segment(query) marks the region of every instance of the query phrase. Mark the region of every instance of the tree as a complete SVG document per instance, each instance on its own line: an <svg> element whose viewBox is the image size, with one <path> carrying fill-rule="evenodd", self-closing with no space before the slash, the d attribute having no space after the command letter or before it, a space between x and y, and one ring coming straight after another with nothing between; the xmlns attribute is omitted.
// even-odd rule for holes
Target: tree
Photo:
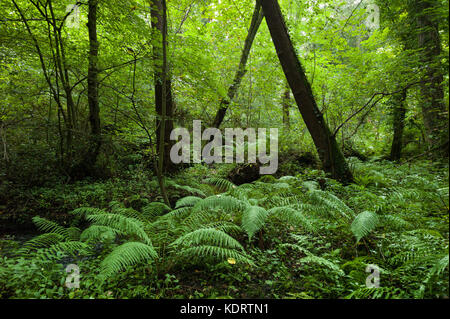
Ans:
<svg viewBox="0 0 450 319"><path fill-rule="evenodd" d="M282 105L283 119L283 123L284 127L288 130L290 129L290 88L287 82L286 84L283 91L282 100Z"/></svg>
<svg viewBox="0 0 450 319"><path fill-rule="evenodd" d="M255 38L258 30L263 18L263 14L259 0L255 4L250 27L246 38L239 65L234 78L232 84L229 88L226 97L221 99L220 104L212 125L216 128L219 128L226 114L228 107L234 98L238 90L242 80L246 72L246 66L252 45Z"/></svg>
<svg viewBox="0 0 450 319"><path fill-rule="evenodd" d="M154 30L154 36L160 41L154 42L153 47L154 51L155 83L155 96L156 110L160 118L157 122L157 147L158 157L157 176L162 196L166 205L170 206L170 204L165 186L164 173L173 167L170 157L170 135L173 128L173 119L168 117L173 116L171 86L170 78L168 74L167 55L167 25L166 4L165 0L157 0L152 2L151 14L152 16L152 27Z"/></svg>
<svg viewBox="0 0 450 319"><path fill-rule="evenodd" d="M170 70L166 66L165 70L163 64L168 61L164 61L165 40L167 36L167 20L165 7L165 1L159 0L152 0L151 5L152 45L153 47L154 75L155 99L155 106L157 115L156 126L156 147L160 155L163 154L162 161L163 172L169 172L173 170L174 166L170 159L170 150L173 144L170 139L170 135L173 129L173 101L170 74ZM163 117L163 110L166 114ZM162 109L164 105L165 110Z"/></svg>
<svg viewBox="0 0 450 319"><path fill-rule="evenodd" d="M430 148L447 145L446 148L441 148L447 156L449 152L448 145L448 119L446 108L444 103L443 72L441 62L441 41L439 33L439 21L437 11L441 9L440 2L435 0L416 0L408 3L410 3L410 12L416 23L417 29L417 46L420 51L421 63L423 70L423 81L421 84L421 92L422 98L421 105L424 124L426 132L426 137Z"/></svg>
<svg viewBox="0 0 450 319"><path fill-rule="evenodd" d="M88 21L87 25L89 34L89 63L87 79L88 85L89 120L91 129L91 134L87 153L84 160L85 161L84 165L87 170L91 170L95 163L100 150L101 144L100 108L99 106L98 87L98 49L99 45L97 37L97 12L98 0L89 0L88 5Z"/></svg>
<svg viewBox="0 0 450 319"><path fill-rule="evenodd" d="M300 112L312 137L323 166L324 170L329 173L335 178L343 182L350 182L353 178L345 159L335 139L324 120L323 116L318 108L310 85L303 70L292 43L279 5L277 0L263 0L261 1L264 14L277 54L290 87L292 91Z"/></svg>
<svg viewBox="0 0 450 319"><path fill-rule="evenodd" d="M392 161L396 161L400 160L401 156L402 149L403 143L403 135L405 123L406 108L405 103L407 93L406 89L401 92L393 95L392 97L393 105L393 139L391 147L390 158Z"/></svg>
<svg viewBox="0 0 450 319"><path fill-rule="evenodd" d="M42 18L36 20L45 22L45 27L47 34L47 43L51 52L51 57L50 61L46 61L43 47L45 45L38 40L38 36L34 33L30 24L31 19L27 18L24 12L16 0L12 0L14 6L26 28L27 32L31 39L38 55L44 77L48 85L50 91L58 107L58 116L62 116L65 127L65 147L62 130L60 127L60 150L61 168L66 171L71 176L74 152L73 145L73 137L76 126L77 114L76 105L73 98L73 91L74 87L71 83L66 52L65 42L63 38L62 31L66 20L73 11L66 13L62 19L57 19L52 1L50 0L43 4L40 2L30 2ZM64 108L63 99L65 99L66 110ZM56 78L52 80L53 75Z"/></svg>

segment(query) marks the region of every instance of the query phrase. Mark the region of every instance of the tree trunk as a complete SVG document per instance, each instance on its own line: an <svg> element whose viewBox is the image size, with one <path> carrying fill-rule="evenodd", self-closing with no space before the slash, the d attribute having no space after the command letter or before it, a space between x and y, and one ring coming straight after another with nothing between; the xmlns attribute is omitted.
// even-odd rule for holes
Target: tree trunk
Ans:
<svg viewBox="0 0 450 319"><path fill-rule="evenodd" d="M161 83L161 119L160 123L161 127L161 132L165 132L167 109L168 102L167 97L167 90L171 88L167 86L167 80L166 82L167 74L167 28L166 5L165 0L161 0L160 5L162 20L162 25L163 29L161 30L162 38L162 51L161 49L162 56ZM165 148L166 146L165 141L167 141L165 134L160 133L158 143L159 147L158 152L158 162L157 175L160 188L165 204L170 207L170 204L165 186L164 173L165 162L166 155L168 155ZM170 137L170 131L169 133L169 139Z"/></svg>
<svg viewBox="0 0 450 319"><path fill-rule="evenodd" d="M323 166L324 170L332 175L332 177L344 183L351 182L353 178L345 159L334 137L325 122L322 114L318 108L309 83L292 44L282 13L277 0L262 0L261 2L265 18L282 67L299 109L314 142Z"/></svg>
<svg viewBox="0 0 450 319"><path fill-rule="evenodd" d="M446 108L444 102L443 73L441 63L441 44L438 23L433 19L432 12L437 6L437 2L428 0L416 0L413 9L415 11L418 30L418 46L421 51L421 59L422 65L426 67L423 84L421 86L421 90L422 100L421 104L424 124L426 131L426 137L430 148L444 144L448 139L448 119L446 115ZM446 151L448 157L448 147Z"/></svg>
<svg viewBox="0 0 450 319"><path fill-rule="evenodd" d="M390 159L393 161L398 161L401 157L402 148L403 144L403 135L405 123L406 107L405 108L406 93L406 89L400 93L393 96L394 109L393 110L393 139L391 147Z"/></svg>
<svg viewBox="0 0 450 319"><path fill-rule="evenodd" d="M98 0L89 0L88 22L87 24L89 35L89 57L88 78L87 77L88 86L89 119L91 130L91 134L89 141L88 153L86 155L85 162L90 170L95 163L100 149L101 141L100 113L98 91L98 48L99 46L97 36L97 10Z"/></svg>
<svg viewBox="0 0 450 319"><path fill-rule="evenodd" d="M256 3L252 17L250 28L247 35L241 57L239 66L234 78L232 85L228 89L227 97L221 99L219 107L212 126L216 128L219 128L225 117L228 107L234 98L240 86L242 80L246 72L246 66L251 48L256 35L263 18L263 14L261 9L261 5L259 1L256 1Z"/></svg>
<svg viewBox="0 0 450 319"><path fill-rule="evenodd" d="M168 67L163 71L164 40L167 35L167 25L166 12L164 9L164 4L162 0L155 0L151 2L152 45L153 47L154 73L155 91L155 104L156 112L158 117L156 121L156 133L157 149L159 153L162 148L164 150L163 167L163 172L169 172L174 169L174 165L170 159L170 150L173 144L169 137L174 126L173 121L173 105L171 85L170 75L164 73L169 73ZM165 100L165 113L164 120L162 119L163 107L163 100ZM160 143L163 143L164 147L160 148ZM163 95L163 91L165 91L164 96Z"/></svg>
<svg viewBox="0 0 450 319"><path fill-rule="evenodd" d="M284 127L288 130L290 129L290 88L288 84L286 83L282 98L282 105L283 119L283 123Z"/></svg>

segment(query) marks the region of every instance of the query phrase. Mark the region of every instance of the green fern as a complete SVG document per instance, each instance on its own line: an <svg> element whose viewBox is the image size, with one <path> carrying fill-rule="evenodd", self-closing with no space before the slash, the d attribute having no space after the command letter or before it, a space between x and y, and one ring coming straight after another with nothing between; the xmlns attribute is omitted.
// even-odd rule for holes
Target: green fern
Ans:
<svg viewBox="0 0 450 319"><path fill-rule="evenodd" d="M288 206L282 207L276 207L269 210L269 214L276 216L281 219L286 221L289 224L298 226L302 227L307 230L312 232L317 231L317 227L314 226L311 222L311 218L308 218L301 212Z"/></svg>
<svg viewBox="0 0 450 319"><path fill-rule="evenodd" d="M176 209L183 207L191 207L198 203L198 202L202 200L202 198L194 196L188 196L178 200L175 206Z"/></svg>
<svg viewBox="0 0 450 319"><path fill-rule="evenodd" d="M124 270L128 267L147 262L157 259L158 255L152 246L143 243L137 242L127 242L115 248L101 263L100 276L105 279L110 277Z"/></svg>
<svg viewBox="0 0 450 319"><path fill-rule="evenodd" d="M375 213L368 211L364 211L356 216L354 220L351 225L351 230L356 238L358 242L364 237L368 235L371 232L378 226L379 222L379 216Z"/></svg>
<svg viewBox="0 0 450 319"><path fill-rule="evenodd" d="M226 192L231 190L237 187L236 185L229 181L222 178L212 177L204 180L205 183L211 185L215 186L219 191Z"/></svg>
<svg viewBox="0 0 450 319"><path fill-rule="evenodd" d="M235 249L243 250L242 245L236 240L224 232L213 228L202 228L189 233L182 236L177 239L172 245L177 246L186 246L208 244L213 246L217 246Z"/></svg>
<svg viewBox="0 0 450 319"><path fill-rule="evenodd" d="M253 235L263 227L268 216L268 212L263 208L256 206L250 206L244 210L242 217L242 227L246 232L250 240L252 239Z"/></svg>
<svg viewBox="0 0 450 319"><path fill-rule="evenodd" d="M142 240L148 244L152 244L150 239L144 230L142 222L136 219L116 214L101 214L97 215L89 215L85 218L89 221L97 225L107 226L113 228L122 233L130 236L134 236Z"/></svg>

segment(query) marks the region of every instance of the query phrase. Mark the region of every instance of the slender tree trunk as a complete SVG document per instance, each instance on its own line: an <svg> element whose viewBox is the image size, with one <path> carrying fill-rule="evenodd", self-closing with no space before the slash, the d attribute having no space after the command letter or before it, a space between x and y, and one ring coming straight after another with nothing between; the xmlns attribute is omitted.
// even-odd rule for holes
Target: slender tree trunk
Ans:
<svg viewBox="0 0 450 319"><path fill-rule="evenodd" d="M345 183L354 180L345 159L334 137L325 122L322 114L318 108L314 98L312 90L292 44L283 16L277 0L261 0L264 15L276 50L284 72L297 104L314 142L323 166L324 170L332 175L332 177Z"/></svg>
<svg viewBox="0 0 450 319"><path fill-rule="evenodd" d="M286 83L283 94L282 99L283 124L284 126L288 131L290 128L290 89L289 84Z"/></svg>
<svg viewBox="0 0 450 319"><path fill-rule="evenodd" d="M448 118L446 115L446 108L444 102L443 73L441 63L441 44L438 24L433 18L432 11L438 7L438 2L433 0L416 0L413 5L413 10L415 10L416 19L418 30L418 46L421 51L421 59L422 65L426 67L424 75L424 81L421 87L422 100L421 104L424 124L426 132L426 137L430 148L444 144L448 139ZM448 147L446 151L448 157Z"/></svg>
<svg viewBox="0 0 450 319"><path fill-rule="evenodd" d="M403 135L405 123L406 108L405 103L407 93L405 89L404 91L400 93L393 96L394 109L393 110L393 139L391 147L390 159L393 161L398 161L401 157L402 148L403 144Z"/></svg>
<svg viewBox="0 0 450 319"><path fill-rule="evenodd" d="M52 55L55 75L55 83L52 82L51 75L49 71L37 37L33 33L26 17L16 1L12 0L14 6L19 14L34 45L38 54L43 74L55 101L58 107L58 122L62 117L65 128L64 133L59 123L59 131L61 139L60 149L61 165L62 170L69 169L72 164L73 155L73 135L76 119L75 105L72 96L72 91L65 56L64 45L61 34L62 25L59 27L53 10L52 0L49 0L44 3L38 2L31 2L40 13L47 23L48 41ZM60 90L60 82L65 94L66 102L66 110L64 110L62 98ZM65 149L63 139L65 139Z"/></svg>
<svg viewBox="0 0 450 319"><path fill-rule="evenodd" d="M173 120L173 103L170 74L168 66L163 71L164 57L164 40L167 36L167 25L166 12L164 8L165 1L159 0L153 0L151 3L151 8L152 38L154 66L155 98L155 106L158 117L156 121L156 133L157 149L159 153L161 149L160 143L164 144L163 172L169 172L174 169L174 165L170 159L170 150L173 144L170 139L170 135L174 127ZM162 119L163 107L163 101L165 101L165 113L164 120Z"/></svg>
<svg viewBox="0 0 450 319"><path fill-rule="evenodd" d="M241 56L240 63L237 70L232 84L229 88L227 94L225 98L221 99L219 107L212 126L216 128L219 128L224 119L228 108L230 104L234 98L240 86L242 80L246 72L246 66L251 48L256 35L263 18L263 15L260 2L256 0L256 4L255 6L249 31L245 41L243 50Z"/></svg>
<svg viewBox="0 0 450 319"><path fill-rule="evenodd" d="M89 167L90 170L94 165L98 156L101 144L101 137L100 114L98 91L98 49L99 45L97 37L97 14L98 0L89 0L88 22L87 24L89 35L89 59L88 76L87 80L88 84L89 123L90 121L91 134L89 141L88 153L86 155L85 162Z"/></svg>

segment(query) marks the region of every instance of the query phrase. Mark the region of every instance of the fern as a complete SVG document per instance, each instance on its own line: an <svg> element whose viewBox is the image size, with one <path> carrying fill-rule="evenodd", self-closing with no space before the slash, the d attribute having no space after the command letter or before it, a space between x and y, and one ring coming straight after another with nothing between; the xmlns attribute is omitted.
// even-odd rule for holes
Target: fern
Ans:
<svg viewBox="0 0 450 319"><path fill-rule="evenodd" d="M137 242L128 242L116 247L101 263L100 277L104 278L108 278L117 273L124 270L128 267L142 263L152 261L159 257L156 252L152 246L143 243Z"/></svg>
<svg viewBox="0 0 450 319"><path fill-rule="evenodd" d="M322 257L316 256L312 254L308 256L300 259L300 262L305 263L311 263L316 264L320 266L324 266L332 270L343 277L345 274L341 268L340 270L340 267L334 263Z"/></svg>
<svg viewBox="0 0 450 319"><path fill-rule="evenodd" d="M27 254L30 250L47 247L49 247L55 244L57 244L64 241L65 240L64 236L56 233L46 233L37 236L30 240L24 243L20 249L15 253L18 255L23 255Z"/></svg>
<svg viewBox="0 0 450 319"><path fill-rule="evenodd" d="M117 236L115 235L123 234L119 231L111 227L99 225L92 225L86 229L81 233L80 238L81 241L90 242L95 242L99 241L101 242L108 238L112 240Z"/></svg>
<svg viewBox="0 0 450 319"><path fill-rule="evenodd" d="M248 205L245 201L239 200L233 197L229 196L219 195L211 196L204 199L196 204L193 208L194 211L199 210L203 210L207 209L214 210L221 209L227 212L240 211L248 206Z"/></svg>
<svg viewBox="0 0 450 319"><path fill-rule="evenodd" d="M193 261L197 259L210 258L220 261L225 261L231 258L235 259L238 262L254 265L254 262L245 254L232 249L227 248L208 245L202 245L181 250L178 255L185 258L189 259Z"/></svg>
<svg viewBox="0 0 450 319"><path fill-rule="evenodd" d="M338 218L343 217L348 221L354 214L353 210L348 207L344 202L334 195L330 193L325 191L316 190L309 193L309 197L313 205L318 205L323 207L324 209L321 210L321 212L330 216L336 217L335 213L338 214Z"/></svg>
<svg viewBox="0 0 450 319"><path fill-rule="evenodd" d="M235 249L243 250L242 245L236 240L224 232L213 228L202 228L189 233L182 236L177 239L172 245L176 246L180 245L185 246L207 244L215 246L225 247Z"/></svg>
<svg viewBox="0 0 450 319"><path fill-rule="evenodd" d="M107 226L113 228L122 233L126 234L130 236L134 236L142 240L148 244L152 244L150 239L144 230L142 222L136 219L116 214L100 214L98 215L89 215L86 217L88 221L90 221L98 225Z"/></svg>
<svg viewBox="0 0 450 319"><path fill-rule="evenodd" d="M213 178L208 178L204 180L205 183L211 185L215 186L218 190L224 192L229 191L237 187L236 185L231 182L227 180L222 178L212 177Z"/></svg>
<svg viewBox="0 0 450 319"><path fill-rule="evenodd" d="M233 258L238 261L251 264L252 262L245 252L241 244L236 240L224 232L213 228L201 228L180 237L170 245L176 252L176 255L187 259L193 262L206 258L210 258L221 261L225 261L229 258Z"/></svg>
<svg viewBox="0 0 450 319"><path fill-rule="evenodd" d="M351 225L351 230L356 238L358 242L364 237L366 236L378 226L379 222L379 216L375 213L368 211L364 211L356 216L354 220Z"/></svg>
<svg viewBox="0 0 450 319"><path fill-rule="evenodd" d="M72 239L70 240L75 240L79 238L80 231L77 227L66 228L62 226L61 226L54 222L38 216L36 216L32 218L33 223L37 226L40 231L47 233L53 233L58 234L62 236L67 240Z"/></svg>
<svg viewBox="0 0 450 319"><path fill-rule="evenodd" d="M164 214L171 211L171 208L165 204L160 202L153 202L149 204L142 208L142 213L148 217L148 218L152 218L163 215Z"/></svg>
<svg viewBox="0 0 450 319"><path fill-rule="evenodd" d="M288 206L282 207L276 207L269 210L269 215L274 215L285 221L290 224L299 226L309 231L317 231L317 228L311 223L311 219L307 217L299 211Z"/></svg>
<svg viewBox="0 0 450 319"><path fill-rule="evenodd" d="M188 196L183 198L182 198L179 200L177 202L175 207L176 209L182 207L191 207L198 203L198 202L202 200L202 198L194 196Z"/></svg>
<svg viewBox="0 0 450 319"><path fill-rule="evenodd" d="M264 226L266 219L268 216L268 212L263 208L256 206L250 206L243 212L242 219L242 227L246 232L250 240L256 232L260 230Z"/></svg>

